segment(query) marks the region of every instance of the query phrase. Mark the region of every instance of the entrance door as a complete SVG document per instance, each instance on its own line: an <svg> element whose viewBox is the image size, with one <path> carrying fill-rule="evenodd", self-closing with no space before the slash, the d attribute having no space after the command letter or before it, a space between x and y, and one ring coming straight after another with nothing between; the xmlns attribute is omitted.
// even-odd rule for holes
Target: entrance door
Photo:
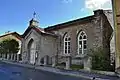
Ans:
<svg viewBox="0 0 120 80"><path fill-rule="evenodd" d="M33 64L35 63L35 50L30 50L30 63Z"/></svg>
<svg viewBox="0 0 120 80"><path fill-rule="evenodd" d="M36 63L35 62L35 44L33 39L32 38L28 44L28 50L29 54L28 52L29 56L29 62L32 64Z"/></svg>

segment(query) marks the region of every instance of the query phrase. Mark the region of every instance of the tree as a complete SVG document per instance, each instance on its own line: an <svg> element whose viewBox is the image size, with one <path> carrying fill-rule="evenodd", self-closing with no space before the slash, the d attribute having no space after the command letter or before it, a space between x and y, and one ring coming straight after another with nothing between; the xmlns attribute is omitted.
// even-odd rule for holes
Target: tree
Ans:
<svg viewBox="0 0 120 80"><path fill-rule="evenodd" d="M106 53L103 49L99 48L95 50L91 50L92 54L92 69L99 70L112 71L114 71L114 66L111 66L110 63L109 53Z"/></svg>
<svg viewBox="0 0 120 80"><path fill-rule="evenodd" d="M19 45L18 41L17 41L14 39L6 39L0 42L0 53L4 54L8 54L9 52L9 54L13 53L17 53L19 50Z"/></svg>

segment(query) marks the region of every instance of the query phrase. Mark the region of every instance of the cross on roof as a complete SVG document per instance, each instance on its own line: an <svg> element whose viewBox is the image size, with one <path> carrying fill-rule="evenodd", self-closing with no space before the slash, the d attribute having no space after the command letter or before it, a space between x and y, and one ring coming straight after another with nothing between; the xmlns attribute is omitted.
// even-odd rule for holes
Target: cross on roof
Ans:
<svg viewBox="0 0 120 80"><path fill-rule="evenodd" d="M33 15L33 19L37 18L36 17L36 12L34 11Z"/></svg>

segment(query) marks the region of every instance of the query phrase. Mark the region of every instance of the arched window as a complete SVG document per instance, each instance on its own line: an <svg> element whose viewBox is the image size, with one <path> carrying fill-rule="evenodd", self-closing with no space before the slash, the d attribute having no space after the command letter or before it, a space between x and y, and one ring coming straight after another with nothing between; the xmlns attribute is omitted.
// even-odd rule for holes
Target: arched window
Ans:
<svg viewBox="0 0 120 80"><path fill-rule="evenodd" d="M85 32L83 31L81 31L78 35L78 54L84 54L86 52L87 46L87 36Z"/></svg>
<svg viewBox="0 0 120 80"><path fill-rule="evenodd" d="M70 52L70 37L67 33L64 37L64 54L69 54Z"/></svg>

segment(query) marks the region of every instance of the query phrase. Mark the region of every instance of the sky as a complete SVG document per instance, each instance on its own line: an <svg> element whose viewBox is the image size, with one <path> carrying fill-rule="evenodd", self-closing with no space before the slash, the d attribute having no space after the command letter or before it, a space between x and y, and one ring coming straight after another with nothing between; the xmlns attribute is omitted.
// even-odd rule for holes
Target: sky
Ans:
<svg viewBox="0 0 120 80"><path fill-rule="evenodd" d="M19 33L19 34L23 34L24 32L27 28L29 24L29 22L33 17L33 13L36 12L36 18L39 22L39 27L44 28L53 25L62 23L73 20L80 18L81 18L92 15L94 10L101 9L112 9L111 4L111 0L1 0L0 3L0 35L6 34L4 33L8 31L14 32L15 31Z"/></svg>

